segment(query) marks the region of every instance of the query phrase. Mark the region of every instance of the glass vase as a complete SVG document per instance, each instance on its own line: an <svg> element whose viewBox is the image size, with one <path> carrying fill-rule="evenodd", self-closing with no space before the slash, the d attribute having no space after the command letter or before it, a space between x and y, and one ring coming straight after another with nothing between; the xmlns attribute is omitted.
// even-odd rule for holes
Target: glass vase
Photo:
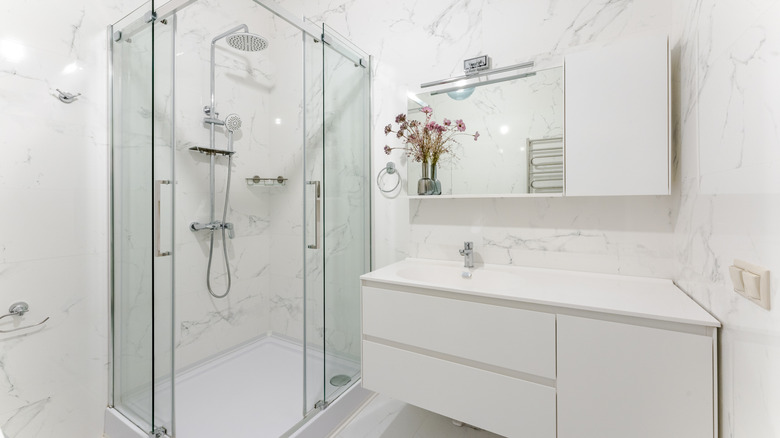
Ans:
<svg viewBox="0 0 780 438"><path fill-rule="evenodd" d="M441 195L442 191L442 187L441 182L437 177L437 173L438 167L436 163L435 163L431 165L431 170L430 177L434 182L434 189L432 194L435 195Z"/></svg>
<svg viewBox="0 0 780 438"><path fill-rule="evenodd" d="M422 165L422 177L418 180L418 184L417 195L431 195L435 194L436 189L436 185L434 179L430 178L431 172L431 166L429 162L425 161L421 163Z"/></svg>

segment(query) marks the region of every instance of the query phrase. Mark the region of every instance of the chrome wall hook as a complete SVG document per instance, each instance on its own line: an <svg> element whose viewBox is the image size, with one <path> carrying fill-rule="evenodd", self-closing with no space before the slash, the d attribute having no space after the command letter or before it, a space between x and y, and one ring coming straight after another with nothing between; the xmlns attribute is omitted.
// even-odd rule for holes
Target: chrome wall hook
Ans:
<svg viewBox="0 0 780 438"><path fill-rule="evenodd" d="M1 319L11 316L22 316L29 311L29 307L28 303L24 302L17 302L12 304L9 308L9 313L4 315L0 316L0 320ZM47 317L39 323L27 326L25 326L9 330L0 330L0 333L9 333L17 331L35 327L43 324L49 320L49 317Z"/></svg>
<svg viewBox="0 0 780 438"><path fill-rule="evenodd" d="M57 96L60 101L64 103L69 104L75 101L80 95L81 97L81 93L74 94L67 92L65 92L59 89L56 89L57 93L58 91L58 96Z"/></svg>

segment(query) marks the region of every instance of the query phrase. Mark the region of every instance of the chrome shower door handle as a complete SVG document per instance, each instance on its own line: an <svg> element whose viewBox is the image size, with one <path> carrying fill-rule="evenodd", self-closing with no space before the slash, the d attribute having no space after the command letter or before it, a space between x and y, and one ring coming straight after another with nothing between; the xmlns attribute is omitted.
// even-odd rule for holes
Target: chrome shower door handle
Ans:
<svg viewBox="0 0 780 438"><path fill-rule="evenodd" d="M161 252L160 249L161 205L161 185L166 184L171 184L170 180L155 180L154 184L153 201L155 211L153 216L154 220L153 229L154 227L154 238L155 246L154 251L155 257L162 257L171 255L170 251Z"/></svg>
<svg viewBox="0 0 780 438"><path fill-rule="evenodd" d="M319 249L319 245L320 239L319 235L320 231L321 215L321 181L307 181L306 185L315 185L315 239L314 244L307 245L307 248L312 249Z"/></svg>

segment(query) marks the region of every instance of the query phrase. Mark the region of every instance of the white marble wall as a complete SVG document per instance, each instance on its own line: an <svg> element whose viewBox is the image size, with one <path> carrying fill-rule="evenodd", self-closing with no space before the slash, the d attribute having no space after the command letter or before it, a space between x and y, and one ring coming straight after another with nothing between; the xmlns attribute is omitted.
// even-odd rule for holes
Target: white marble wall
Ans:
<svg viewBox="0 0 780 438"><path fill-rule="evenodd" d="M0 310L5 310L13 301L26 300L33 309L21 319L1 321L0 330L51 318L42 328L17 334L0 334L0 427L8 438L98 436L102 435L102 417L107 398L107 172L107 84L106 25L130 12L125 1L88 0L67 2L44 0L31 3L3 2L0 6L0 145L0 204L4 207L0 227ZM75 103L63 104L54 97L55 88L83 94Z"/></svg>
<svg viewBox="0 0 780 438"><path fill-rule="evenodd" d="M585 44L609 41L620 36L652 29L669 29L672 22L672 2L643 0L603 3L570 1L514 2L486 0L454 3L401 1L384 7L377 15L375 3L367 0L341 1L310 0L306 2L280 2L287 8L328 23L375 57L373 122L374 129L372 174L376 175L390 158L401 166L401 174L405 175L406 158L399 153L387 158L381 148L394 139L385 137L381 128L406 109L406 92L418 92L420 83L460 74L463 59L482 54L491 55L495 68L533 59L548 58ZM379 267L408 256L432 257L456 260L463 241L474 240L479 256L487 262L562 267L573 269L668 277L673 275L673 224L671 220L672 203L668 197L633 197L562 201L557 199L439 200L406 201L403 193L387 195L374 188L374 238L375 266Z"/></svg>
<svg viewBox="0 0 780 438"><path fill-rule="evenodd" d="M677 185L674 214L675 232L674 265L677 284L722 321L720 373L722 437L771 437L780 435L780 347L780 285L775 274L780 273L780 233L777 225L780 221L780 183L777 172L780 165L780 92L775 79L780 76L780 32L777 23L780 18L780 1L690 0L675 5L675 29L680 41L674 48L674 114L676 143L678 148ZM733 293L727 269L736 257L771 268L773 309L768 311Z"/></svg>

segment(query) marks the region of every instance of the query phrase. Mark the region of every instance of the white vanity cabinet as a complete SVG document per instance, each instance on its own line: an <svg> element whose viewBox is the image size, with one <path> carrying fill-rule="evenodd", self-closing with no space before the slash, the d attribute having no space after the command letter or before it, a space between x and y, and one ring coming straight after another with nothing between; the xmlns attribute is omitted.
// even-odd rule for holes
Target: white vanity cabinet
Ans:
<svg viewBox="0 0 780 438"><path fill-rule="evenodd" d="M666 195L670 193L670 168L669 53L667 35L650 34L618 41L604 47L569 54L565 58L565 196L646 195Z"/></svg>
<svg viewBox="0 0 780 438"><path fill-rule="evenodd" d="M486 267L473 271L473 278L460 278L460 265L409 259L362 276L362 373L363 387L507 437L562 438L716 438L716 329L720 324L669 281L524 268ZM433 264L431 280L404 278L404 272L425 272L422 264Z"/></svg>

